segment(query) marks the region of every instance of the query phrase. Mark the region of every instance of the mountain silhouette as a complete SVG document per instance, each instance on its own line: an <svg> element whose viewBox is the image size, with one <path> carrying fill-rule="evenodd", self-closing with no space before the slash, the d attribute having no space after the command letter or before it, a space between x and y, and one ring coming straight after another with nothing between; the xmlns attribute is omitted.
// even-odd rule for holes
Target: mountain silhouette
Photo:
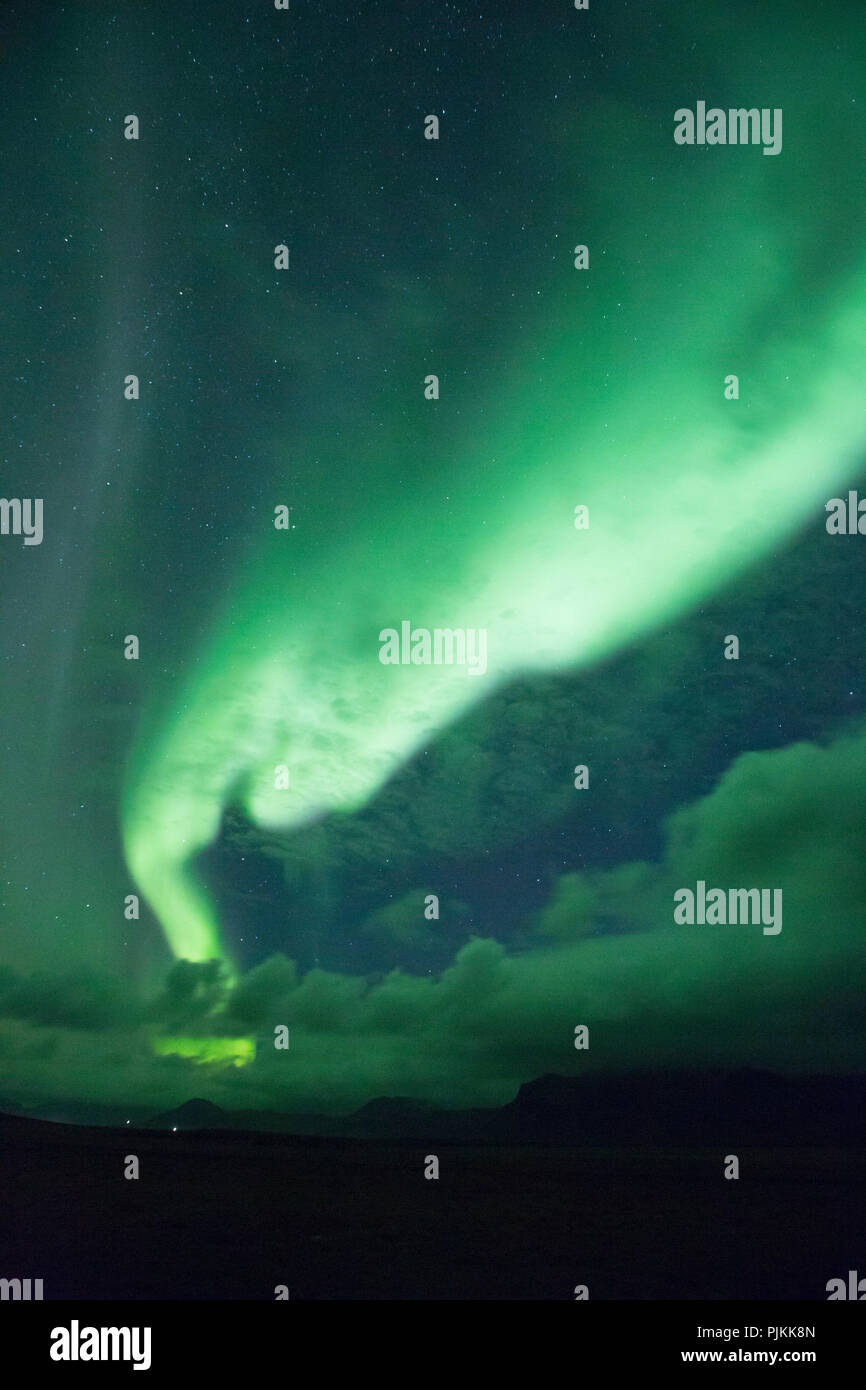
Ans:
<svg viewBox="0 0 866 1390"><path fill-rule="evenodd" d="M229 1111L198 1097L146 1121L146 1127L166 1129L249 1130L312 1136L428 1142L564 1145L815 1145L866 1143L866 1076L786 1077L765 1071L744 1069L735 1071L675 1071L570 1077L548 1074L522 1085L514 1099L501 1107L449 1110L407 1097L378 1097L348 1115L297 1114L262 1111Z"/></svg>

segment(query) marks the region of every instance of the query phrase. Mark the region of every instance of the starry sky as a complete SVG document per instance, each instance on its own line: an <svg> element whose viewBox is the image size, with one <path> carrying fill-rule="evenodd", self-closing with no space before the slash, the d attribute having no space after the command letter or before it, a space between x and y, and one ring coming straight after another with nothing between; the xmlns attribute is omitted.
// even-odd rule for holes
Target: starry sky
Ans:
<svg viewBox="0 0 866 1390"><path fill-rule="evenodd" d="M779 7L776 3L530 4L268 4L261 0L161 5L78 3L5 6L0 23L4 115L2 255L4 429L0 496L45 499L42 545L1 534L0 1099L40 1110L60 1102L168 1106L199 1095L229 1107L334 1112L393 1094L454 1106L504 1104L532 1077L637 1067L753 1066L847 1072L865 1065L863 911L866 898L866 692L863 669L864 537L827 535L825 501L866 485L866 198L862 178L866 23L847 2ZM672 893L699 879L726 887L782 887L784 931L673 924ZM784 148L676 146L674 110L700 101L783 110ZM379 631L412 624L488 631L488 670L381 665ZM590 1026L589 1051L574 1051L575 1025ZM288 1052L272 1047L278 1024L292 1030ZM739 661L723 659L726 635L739 636Z"/></svg>

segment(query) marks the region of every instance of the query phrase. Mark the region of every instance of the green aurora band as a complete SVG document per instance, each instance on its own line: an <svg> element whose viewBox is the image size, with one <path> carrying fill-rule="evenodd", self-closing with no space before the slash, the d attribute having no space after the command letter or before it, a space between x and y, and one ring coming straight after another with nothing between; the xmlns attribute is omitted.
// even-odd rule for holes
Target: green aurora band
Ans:
<svg viewBox="0 0 866 1390"><path fill-rule="evenodd" d="M866 261L792 339L781 332L756 348L729 351L730 371L740 366L742 400L724 400L718 342L736 344L744 331L738 302L723 274L708 283L701 257L693 254L686 303L701 296L701 320L684 320L681 305L646 293L632 336L672 349L628 356L601 328L591 360L575 356L567 327L545 337L545 392L503 389L499 426L483 449L496 463L480 471L468 445L438 511L381 486L371 504L359 499L349 536L337 535L327 556L272 526L216 621L157 735L140 744L132 761L124 809L124 838L130 870L161 922L174 955L196 961L227 955L213 905L194 871L194 857L215 838L226 805L237 803L258 826L289 830L325 813L357 809L438 730L514 674L596 661L681 613L786 540L851 473L866 441L861 395L866 359ZM460 668L382 666L378 632L405 619L417 626L488 629L488 673L472 677ZM719 233L733 260L749 265L769 302L781 305L786 289L781 268L769 277L758 241L728 225ZM590 528L577 531L571 515L579 502L589 507ZM274 769L281 763L290 768L289 789L274 790ZM375 476L375 460L360 453L359 476ZM277 488L274 506L292 493Z"/></svg>
<svg viewBox="0 0 866 1390"><path fill-rule="evenodd" d="M391 280L364 281L369 311L357 356L403 365L396 389L369 403L370 421L351 419L354 450L334 432L333 459L305 440L303 420L288 416L276 445L272 507L292 505L295 530L276 532L267 514L227 593L221 595L178 690L154 690L128 768L121 822L128 865L178 958L228 958L215 908L195 869L195 857L215 839L225 807L238 804L258 826L293 830L326 813L358 809L440 729L518 673L589 665L671 621L781 546L861 473L866 436L866 199L855 171L863 164L862 28L851 27L850 45L832 41L847 7L816 13L749 5L735 20L726 4L702 13L696 42L694 10L672 7L667 26L622 13L615 41L635 52L628 79L606 75L559 101L557 114L523 103L516 122L476 146L468 207L446 206L473 258L431 265L397 225L382 249L400 246ZM676 147L673 111L703 94L721 105L784 107L784 149L771 159L756 148ZM488 670L482 678L454 668L382 666L377 634L407 619L415 626L488 629ZM496 204L496 162L542 150L548 175L525 219L535 230L534 255L501 244L501 217L521 196L512 181L509 204ZM285 321L320 322L305 295L304 267L293 263L290 278L274 272L269 286L288 297ZM357 234L385 213L375 178L353 211ZM441 401L421 401L421 382L445 355ZM215 270L243 284L253 272L236 248ZM559 35L533 55L533 66L561 72ZM590 246L590 270L572 267L573 244ZM424 180L430 150L405 149ZM740 378L740 400L723 398L728 373ZM590 529L572 526L577 504L589 507ZM290 768L290 788L274 790L274 768ZM407 281L430 286L415 301L404 298ZM472 293L481 278L488 324ZM462 324L454 303L473 305Z"/></svg>
<svg viewBox="0 0 866 1390"><path fill-rule="evenodd" d="M727 0L647 6L316 6L315 19L222 0L168 6L99 6L23 7L7 47L9 219L2 272L16 330L6 335L5 497L45 496L45 544L0 536L0 638L6 702L0 878L0 1097L25 1106L69 1099L161 1110L197 1095L229 1107L338 1113L385 1096L498 1106L545 1072L715 1065L846 1071L866 1067L862 936L866 758L862 537L827 536L825 502L866 482L866 17L845 0L781 7L776 0ZM698 881L784 888L784 932L698 932L672 922L672 892ZM697 104L784 111L784 148L676 146L674 112ZM487 670L381 665L379 632L408 620L416 628L487 629ZM591 1055L572 1049L576 1021L604 1028ZM422 916L427 890L444 894L438 930ZM574 763L591 764L593 793L573 794ZM442 111L441 141L423 140L426 112ZM290 1058L272 1044L278 1024L292 1025ZM124 140L124 113L141 115L141 140ZM726 634L741 636L741 662L722 659ZM124 661L125 634L141 637L140 661ZM273 247L291 246L290 271L274 270ZM141 399L123 398L127 373L140 375ZM440 376L440 400L423 399L427 373ZM274 530L279 505L292 507L292 530ZM129 893L141 896L141 921L124 915ZM573 266L576 244L589 246L589 270Z"/></svg>

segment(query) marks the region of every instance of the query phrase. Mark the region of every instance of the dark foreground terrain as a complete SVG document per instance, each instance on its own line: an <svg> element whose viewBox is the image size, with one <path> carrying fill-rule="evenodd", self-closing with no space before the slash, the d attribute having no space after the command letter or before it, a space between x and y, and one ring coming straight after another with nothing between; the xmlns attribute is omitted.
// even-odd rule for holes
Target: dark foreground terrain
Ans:
<svg viewBox="0 0 866 1390"><path fill-rule="evenodd" d="M273 1299L275 1285L287 1284L292 1299L572 1299L577 1284L588 1285L590 1299L826 1299L826 1280L866 1269L865 1151L858 1148L739 1148L740 1180L723 1179L725 1148L459 1146L215 1131L182 1132L78 1127L0 1115L3 1197L0 1215L0 1278L43 1278L45 1299ZM439 1180L424 1179L425 1154L439 1156ZM140 1178L124 1179L126 1155L138 1156Z"/></svg>

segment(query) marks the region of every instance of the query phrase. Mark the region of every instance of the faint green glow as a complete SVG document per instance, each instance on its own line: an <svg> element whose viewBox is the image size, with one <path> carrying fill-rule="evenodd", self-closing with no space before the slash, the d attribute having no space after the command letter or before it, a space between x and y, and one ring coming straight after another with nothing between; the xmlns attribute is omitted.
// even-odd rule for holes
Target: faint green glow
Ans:
<svg viewBox="0 0 866 1390"><path fill-rule="evenodd" d="M179 1056L201 1065L218 1063L242 1067L255 1060L255 1041L250 1038L229 1038L221 1037L195 1038L184 1036L155 1038L153 1042L153 1051L160 1056Z"/></svg>

